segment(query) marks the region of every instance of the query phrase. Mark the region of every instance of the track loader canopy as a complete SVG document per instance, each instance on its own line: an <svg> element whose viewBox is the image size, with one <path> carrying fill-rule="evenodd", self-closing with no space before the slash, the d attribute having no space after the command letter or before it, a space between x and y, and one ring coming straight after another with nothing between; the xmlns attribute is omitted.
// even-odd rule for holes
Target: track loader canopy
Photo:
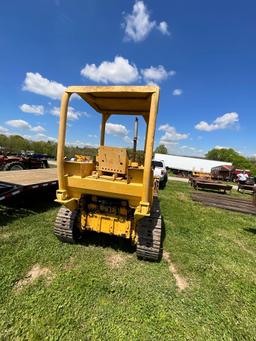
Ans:
<svg viewBox="0 0 256 341"><path fill-rule="evenodd" d="M60 116L60 120L58 144L57 161L59 188L59 202L62 202L69 197L68 190L68 180L71 179L65 170L64 150L65 144L67 117L69 99L73 94L77 94L93 108L98 112L102 114L102 117L99 152L107 152L107 145L104 150L105 142L105 130L107 121L111 115L130 115L143 116L146 123L146 128L144 152L144 164L140 171L142 177L138 184L134 185L141 189L136 191L138 200L140 200L139 210L144 214L149 214L152 197L152 172L151 165L153 153L154 138L159 97L159 87L155 86L70 86L65 91L62 97ZM112 170L121 174L127 173L127 168L126 161L119 161L120 168L113 167L109 165L114 159L112 156L107 158L103 155L101 162L109 163L107 166L100 163L99 167L104 171ZM85 182L88 182L88 176L82 177L79 181L84 183L79 187L86 189ZM121 158L121 151L110 151L117 158ZM128 183L126 187L128 192L132 189L132 184ZM108 185L113 185L109 180ZM107 194L107 190L103 193Z"/></svg>
<svg viewBox="0 0 256 341"><path fill-rule="evenodd" d="M158 87L152 86L99 86L95 87L91 86L69 86L66 91L68 93L76 93L99 113L117 114L134 115L139 115L148 116L150 111L152 93L155 93Z"/></svg>

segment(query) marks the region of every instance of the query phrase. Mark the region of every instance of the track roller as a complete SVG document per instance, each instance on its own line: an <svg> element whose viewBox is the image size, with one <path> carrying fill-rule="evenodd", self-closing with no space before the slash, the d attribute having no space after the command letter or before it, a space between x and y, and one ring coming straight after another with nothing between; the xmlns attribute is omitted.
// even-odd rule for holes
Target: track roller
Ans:
<svg viewBox="0 0 256 341"><path fill-rule="evenodd" d="M79 211L78 210L72 211L63 206L64 207L61 207L57 215L54 226L54 233L57 237L60 240L67 243L74 243L78 241L81 236L81 234L77 225L77 219L79 215Z"/></svg>
<svg viewBox="0 0 256 341"><path fill-rule="evenodd" d="M159 260L161 254L162 248L162 220L160 212L160 207L158 198L154 197L152 205L151 214L149 217L145 217L141 219L138 223L137 230L138 237L136 253L138 258L155 261Z"/></svg>

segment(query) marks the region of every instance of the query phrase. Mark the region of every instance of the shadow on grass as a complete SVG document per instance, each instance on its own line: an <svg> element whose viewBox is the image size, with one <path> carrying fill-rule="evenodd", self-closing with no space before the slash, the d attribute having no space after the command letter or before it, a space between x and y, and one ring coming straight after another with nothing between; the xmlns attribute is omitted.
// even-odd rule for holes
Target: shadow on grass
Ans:
<svg viewBox="0 0 256 341"><path fill-rule="evenodd" d="M256 234L256 227L254 228L250 228L252 227L248 228L244 228L244 231L254 234Z"/></svg>
<svg viewBox="0 0 256 341"><path fill-rule="evenodd" d="M19 196L9 200L3 205L0 205L0 226L2 227L6 225L14 220L31 215L41 213L46 211L54 207L60 206L54 202L55 197L55 189L51 189L42 189L34 193L24 193Z"/></svg>
<svg viewBox="0 0 256 341"><path fill-rule="evenodd" d="M162 218L162 227L161 242L161 250L159 259L159 263L162 259L163 255L163 246L166 235L166 227L163 215Z"/></svg>
<svg viewBox="0 0 256 341"><path fill-rule="evenodd" d="M136 250L136 246L132 244L130 240L120 237L113 235L91 231L85 231L82 236L81 241L80 239L79 244L86 246L92 246L106 248L110 247L111 248L117 251L118 250L123 251L127 253L134 253Z"/></svg>
<svg viewBox="0 0 256 341"><path fill-rule="evenodd" d="M136 252L136 245L133 245L130 240L120 237L113 235L91 231L85 231L82 236L78 243L81 245L88 246L92 246L106 248L111 248L117 251L119 250L128 253L132 254ZM166 232L165 231L165 223L163 217L162 218L162 228L161 249L160 256L158 262L160 262L162 258L163 252L163 243L165 239Z"/></svg>
<svg viewBox="0 0 256 341"><path fill-rule="evenodd" d="M201 188L197 188L199 189L193 191L193 193L201 193L199 192L205 193L203 192L208 193L213 193L222 195L227 196L225 195L230 195L230 193L228 192L220 191L212 189Z"/></svg>

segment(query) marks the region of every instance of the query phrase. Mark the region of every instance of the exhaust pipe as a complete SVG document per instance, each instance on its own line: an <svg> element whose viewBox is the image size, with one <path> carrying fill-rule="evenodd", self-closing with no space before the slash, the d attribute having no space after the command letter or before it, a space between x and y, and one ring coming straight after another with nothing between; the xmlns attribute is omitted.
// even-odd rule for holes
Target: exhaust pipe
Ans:
<svg viewBox="0 0 256 341"><path fill-rule="evenodd" d="M136 158L137 141L138 139L138 119L136 116L134 126L134 131L133 146L133 154L132 161L135 162Z"/></svg>

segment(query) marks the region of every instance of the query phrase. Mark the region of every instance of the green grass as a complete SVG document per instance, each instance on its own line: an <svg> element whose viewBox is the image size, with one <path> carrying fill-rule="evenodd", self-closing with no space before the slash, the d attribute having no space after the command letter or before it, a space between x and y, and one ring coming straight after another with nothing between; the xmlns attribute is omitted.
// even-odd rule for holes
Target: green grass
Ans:
<svg viewBox="0 0 256 341"><path fill-rule="evenodd" d="M256 314L256 217L201 206L191 201L190 196L191 187L187 184L171 181L160 194L162 213L164 217L165 229L164 249L169 253L178 273L188 281L189 287L181 292L177 290L175 280L164 259L159 263L138 261L133 251L128 244L117 239L90 234L82 245L70 245L61 243L53 236L52 227L58 207L54 205L31 206L21 210L1 207L0 254L0 339L7 340L19 339L40 340L45 339L58 340L153 340L157 338L163 340L255 340L256 330L255 318ZM52 272L48 278L43 276L18 291L15 284L25 277L28 272L36 263Z"/></svg>

